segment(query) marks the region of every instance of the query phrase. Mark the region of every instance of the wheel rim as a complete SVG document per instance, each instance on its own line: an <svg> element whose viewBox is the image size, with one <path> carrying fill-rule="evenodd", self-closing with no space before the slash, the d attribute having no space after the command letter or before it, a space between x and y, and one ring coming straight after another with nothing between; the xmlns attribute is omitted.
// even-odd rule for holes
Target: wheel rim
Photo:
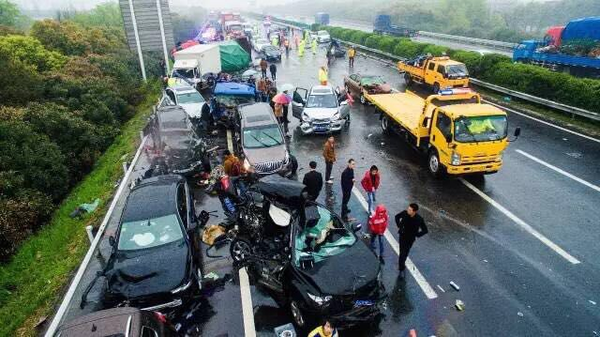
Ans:
<svg viewBox="0 0 600 337"><path fill-rule="evenodd" d="M386 117L383 117L381 121L381 125L383 130L386 131L387 131L388 127L388 122Z"/></svg>
<svg viewBox="0 0 600 337"><path fill-rule="evenodd" d="M236 261L241 261L245 259L251 252L251 249L248 243L244 241L236 241L232 250L233 254L232 253L232 258Z"/></svg>
<svg viewBox="0 0 600 337"><path fill-rule="evenodd" d="M438 172L439 166L439 162L436 155L434 154L432 154L431 156L430 154L429 165L431 172L436 173Z"/></svg>
<svg viewBox="0 0 600 337"><path fill-rule="evenodd" d="M294 301L292 301L290 305L291 309L291 312L295 322L300 327L304 326L304 319L298 306L296 302Z"/></svg>

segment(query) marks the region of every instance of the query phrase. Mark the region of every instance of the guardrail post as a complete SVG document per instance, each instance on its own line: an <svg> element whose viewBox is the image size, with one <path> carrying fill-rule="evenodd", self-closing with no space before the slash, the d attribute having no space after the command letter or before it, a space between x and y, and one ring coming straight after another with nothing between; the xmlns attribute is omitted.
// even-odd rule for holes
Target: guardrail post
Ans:
<svg viewBox="0 0 600 337"><path fill-rule="evenodd" d="M90 225L89 225L85 227L85 228L88 238L91 244L93 242L94 238L93 231L92 233L93 227Z"/></svg>

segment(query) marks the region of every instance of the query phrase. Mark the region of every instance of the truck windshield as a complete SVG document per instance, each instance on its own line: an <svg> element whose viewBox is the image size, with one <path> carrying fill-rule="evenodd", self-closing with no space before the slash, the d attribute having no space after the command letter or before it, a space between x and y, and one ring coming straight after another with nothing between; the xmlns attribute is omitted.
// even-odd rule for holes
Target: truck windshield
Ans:
<svg viewBox="0 0 600 337"><path fill-rule="evenodd" d="M217 101L221 104L225 105L226 107L233 108L238 106L239 105L249 103L254 103L255 99L253 95L236 95L222 94L218 94L215 96Z"/></svg>
<svg viewBox="0 0 600 337"><path fill-rule="evenodd" d="M335 96L333 95L312 95L308 97L308 102L307 100L306 108L336 108L337 106L337 101Z"/></svg>
<svg viewBox="0 0 600 337"><path fill-rule="evenodd" d="M264 148L268 147L277 146L283 144L283 139L279 127L276 125L268 125L266 126L257 127L251 128L246 128L243 132L243 143L244 147L249 149Z"/></svg>
<svg viewBox="0 0 600 337"><path fill-rule="evenodd" d="M455 131L454 133L456 142L466 143L490 141L494 141L504 139L507 135L507 121L506 116L482 116L480 117L459 117L454 123Z"/></svg>
<svg viewBox="0 0 600 337"><path fill-rule="evenodd" d="M341 253L355 244L357 240L355 235L345 227L343 223L324 207L317 205L319 217L318 221L313 227L307 226L298 230L295 239L294 246L295 250L294 257L294 263L299 267L302 258L311 257L316 264L330 257Z"/></svg>
<svg viewBox="0 0 600 337"><path fill-rule="evenodd" d="M457 65L452 65L446 66L446 69L448 76L469 76L468 71L465 65L463 64L455 64Z"/></svg>
<svg viewBox="0 0 600 337"><path fill-rule="evenodd" d="M193 68L191 69L178 69L174 70L178 73L178 75L182 77L191 79L196 77L195 76L194 70Z"/></svg>

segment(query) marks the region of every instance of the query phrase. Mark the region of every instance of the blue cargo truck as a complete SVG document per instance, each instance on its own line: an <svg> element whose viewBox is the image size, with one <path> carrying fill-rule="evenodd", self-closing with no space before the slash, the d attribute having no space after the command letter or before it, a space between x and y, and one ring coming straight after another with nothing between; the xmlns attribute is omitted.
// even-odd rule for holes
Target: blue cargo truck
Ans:
<svg viewBox="0 0 600 337"><path fill-rule="evenodd" d="M417 35L417 31L409 28L397 26L392 24L390 15L381 14L376 16L374 24L373 32L377 34L388 35L402 37L413 37Z"/></svg>
<svg viewBox="0 0 600 337"><path fill-rule="evenodd" d="M600 77L600 17L591 17L573 20L564 27L554 27L548 30L546 37L542 40L529 40L523 41L514 48L513 53L513 61L539 65L557 71L569 73L576 76L593 77ZM579 43L596 44L596 52L590 52L589 54L571 55L564 52L568 46L576 45Z"/></svg>
<svg viewBox="0 0 600 337"><path fill-rule="evenodd" d="M329 25L330 21L330 18L328 13L320 12L315 14L315 24L322 25L322 26L327 25Z"/></svg>

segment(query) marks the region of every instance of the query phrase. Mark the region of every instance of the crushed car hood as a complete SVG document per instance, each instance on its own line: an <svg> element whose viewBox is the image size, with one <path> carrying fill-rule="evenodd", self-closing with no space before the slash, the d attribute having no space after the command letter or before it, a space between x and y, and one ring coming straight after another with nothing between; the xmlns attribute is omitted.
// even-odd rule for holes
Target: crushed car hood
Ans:
<svg viewBox="0 0 600 337"><path fill-rule="evenodd" d="M188 274L189 251L184 239L166 245L139 251L121 252L112 261L111 269L106 273L109 292L115 295L121 295L126 298L134 299L139 297L168 292L182 284Z"/></svg>
<svg viewBox="0 0 600 337"><path fill-rule="evenodd" d="M286 149L285 145L281 144L276 146L260 148L252 149L245 148L244 151L245 156L252 165L259 163L278 161L284 161L286 154Z"/></svg>
<svg viewBox="0 0 600 337"><path fill-rule="evenodd" d="M304 111L310 118L315 119L331 119L333 116L338 110L337 108L305 108Z"/></svg>
<svg viewBox="0 0 600 337"><path fill-rule="evenodd" d="M180 103L179 105L186 111L187 115L191 118L199 118L201 117L201 113L203 106L207 103Z"/></svg>
<svg viewBox="0 0 600 337"><path fill-rule="evenodd" d="M359 240L351 247L350 247L340 254L332 256L325 260L318 263L311 269L300 270L306 277L312 280L312 284L323 294L332 295L350 295L362 292L362 288L368 287L376 279L380 269L379 262L375 256L363 242Z"/></svg>

